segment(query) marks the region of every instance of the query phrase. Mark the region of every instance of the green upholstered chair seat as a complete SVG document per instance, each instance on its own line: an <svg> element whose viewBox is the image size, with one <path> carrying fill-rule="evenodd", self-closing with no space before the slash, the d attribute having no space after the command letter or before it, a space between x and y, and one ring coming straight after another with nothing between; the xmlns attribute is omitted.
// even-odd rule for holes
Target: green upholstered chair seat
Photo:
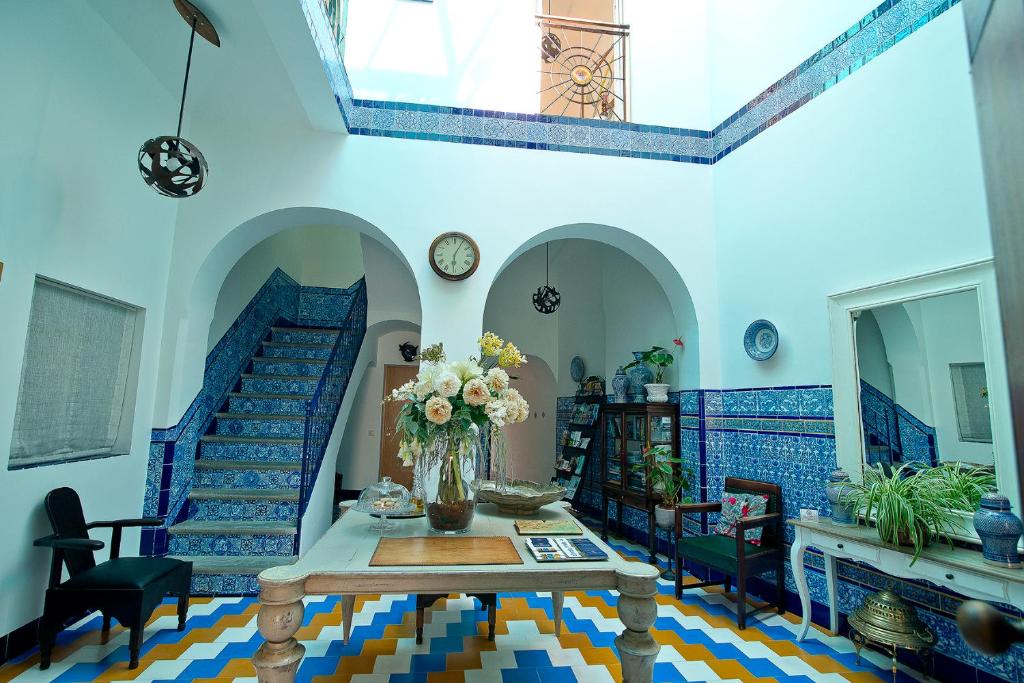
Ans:
<svg viewBox="0 0 1024 683"><path fill-rule="evenodd" d="M738 572L737 553L737 542L735 538L714 534L705 536L691 537L683 537L678 542L678 554L683 558L733 576ZM746 553L751 555L761 551L760 547L750 543L744 543Z"/></svg>

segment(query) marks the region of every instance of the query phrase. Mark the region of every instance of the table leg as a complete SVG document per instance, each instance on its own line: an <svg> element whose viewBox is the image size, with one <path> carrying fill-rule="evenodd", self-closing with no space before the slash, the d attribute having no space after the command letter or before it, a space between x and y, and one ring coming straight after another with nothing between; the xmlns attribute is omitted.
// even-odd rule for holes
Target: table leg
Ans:
<svg viewBox="0 0 1024 683"><path fill-rule="evenodd" d="M838 622L839 614L838 609L837 560L836 556L827 553L824 555L825 565L825 573L830 614L830 629L833 634L838 634Z"/></svg>
<svg viewBox="0 0 1024 683"><path fill-rule="evenodd" d="M343 595L341 600L343 629L343 644L347 646L350 638L353 618L355 595Z"/></svg>
<svg viewBox="0 0 1024 683"><path fill-rule="evenodd" d="M564 599L564 593L560 591L556 592L552 592L553 610L555 635L560 637L562 622L562 614Z"/></svg>
<svg viewBox="0 0 1024 683"><path fill-rule="evenodd" d="M304 611L302 600L304 591L302 582L279 584L265 583L261 581L260 608L257 618L258 630L265 641L254 654L252 659L260 683L290 683L294 681L299 664L305 652L305 647L293 637L302 624Z"/></svg>
<svg viewBox="0 0 1024 683"><path fill-rule="evenodd" d="M798 527L791 550L791 566L801 605L802 618L801 627L797 640L802 641L808 632L811 620L811 603L808 585L806 579L804 563L804 552L806 548L806 543Z"/></svg>
<svg viewBox="0 0 1024 683"><path fill-rule="evenodd" d="M622 667L623 683L653 683L653 668L660 646L649 631L657 617L657 579L659 575L657 568L647 564L635 563L630 566L617 570L617 587L620 594L617 605L618 616L626 628L615 640Z"/></svg>

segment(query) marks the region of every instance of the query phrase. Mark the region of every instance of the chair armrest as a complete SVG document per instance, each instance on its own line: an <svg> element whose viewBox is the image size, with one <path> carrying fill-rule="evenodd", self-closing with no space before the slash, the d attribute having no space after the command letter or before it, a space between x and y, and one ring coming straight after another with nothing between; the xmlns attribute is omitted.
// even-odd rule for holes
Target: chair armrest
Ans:
<svg viewBox="0 0 1024 683"><path fill-rule="evenodd" d="M37 547L47 547L64 550L87 550L92 551L104 549L105 544L101 541L88 538L63 538L55 534L34 540L33 545Z"/></svg>
<svg viewBox="0 0 1024 683"><path fill-rule="evenodd" d="M721 512L721 502L706 502L704 503L687 503L677 505L675 509L675 531L677 540L681 538L683 529L682 518L684 514L700 514L705 515L711 512Z"/></svg>
<svg viewBox="0 0 1024 683"><path fill-rule="evenodd" d="M98 521L87 524L87 529L100 528L115 528L155 526L160 526L164 522L163 518L152 518L126 519L120 520Z"/></svg>
<svg viewBox="0 0 1024 683"><path fill-rule="evenodd" d="M763 527L780 518L781 514L777 512L767 514L747 517L743 517L737 521L736 526L737 531L743 531L754 528Z"/></svg>

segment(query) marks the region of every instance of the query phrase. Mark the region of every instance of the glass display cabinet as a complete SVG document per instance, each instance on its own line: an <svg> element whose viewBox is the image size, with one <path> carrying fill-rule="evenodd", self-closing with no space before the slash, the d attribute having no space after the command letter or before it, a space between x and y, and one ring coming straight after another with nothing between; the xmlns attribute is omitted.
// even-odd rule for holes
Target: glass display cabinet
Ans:
<svg viewBox="0 0 1024 683"><path fill-rule="evenodd" d="M672 458L679 459L679 429L678 406L671 403L624 403L605 405L602 414L603 426L602 501L602 539L607 540L609 504L613 502L617 505L618 528L622 531L623 506L648 512L648 533L649 561L654 564L656 545L654 509L661 501L661 495L650 487L643 466L647 451L653 446L663 445L671 448Z"/></svg>

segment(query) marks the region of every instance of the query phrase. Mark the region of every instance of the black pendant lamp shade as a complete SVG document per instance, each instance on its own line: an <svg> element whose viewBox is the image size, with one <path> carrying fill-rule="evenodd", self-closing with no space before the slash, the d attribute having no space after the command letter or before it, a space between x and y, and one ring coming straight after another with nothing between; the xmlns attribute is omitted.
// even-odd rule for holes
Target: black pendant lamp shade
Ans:
<svg viewBox="0 0 1024 683"><path fill-rule="evenodd" d="M188 0L173 0L176 9L191 28L189 47L181 99L176 136L159 136L146 141L140 148L138 156L138 166L144 182L161 195L176 198L190 197L199 192L204 186L208 173L208 165L201 151L193 144L180 136L195 37L197 33L215 46L220 47L220 40L215 28L206 16Z"/></svg>
<svg viewBox="0 0 1024 683"><path fill-rule="evenodd" d="M546 284L538 288L532 298L533 304L536 310L543 314L550 314L556 311L560 304L560 294L555 288L550 286L549 281L549 243L546 243Z"/></svg>

